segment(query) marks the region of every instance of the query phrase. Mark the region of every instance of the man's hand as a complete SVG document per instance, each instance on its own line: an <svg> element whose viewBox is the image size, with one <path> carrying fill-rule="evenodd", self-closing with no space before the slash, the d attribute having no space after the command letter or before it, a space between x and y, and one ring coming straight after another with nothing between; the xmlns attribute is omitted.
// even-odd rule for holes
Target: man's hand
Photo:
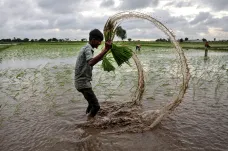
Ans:
<svg viewBox="0 0 228 151"><path fill-rule="evenodd" d="M105 50L107 51L111 49L112 47L112 42L113 41L109 40L105 42Z"/></svg>
<svg viewBox="0 0 228 151"><path fill-rule="evenodd" d="M112 48L112 41L110 40L106 42L105 43L105 48L103 48L102 52L88 62L89 65L92 66L93 66L102 59L105 54Z"/></svg>

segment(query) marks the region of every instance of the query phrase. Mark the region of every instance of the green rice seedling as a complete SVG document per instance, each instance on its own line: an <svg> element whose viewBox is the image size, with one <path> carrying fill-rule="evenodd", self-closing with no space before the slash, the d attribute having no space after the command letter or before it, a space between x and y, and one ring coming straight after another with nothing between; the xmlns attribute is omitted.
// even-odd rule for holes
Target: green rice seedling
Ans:
<svg viewBox="0 0 228 151"><path fill-rule="evenodd" d="M102 68L103 66L104 71L108 71L108 72L116 70L114 69L116 68L112 65L111 61L112 62L111 58L110 57L106 57L106 55L103 59L102 64Z"/></svg>
<svg viewBox="0 0 228 151"><path fill-rule="evenodd" d="M118 46L114 44L113 43L112 48L110 51L115 61L118 65L119 66L120 66L124 63L126 63L130 66L129 60L132 56L132 50L126 46ZM104 70L105 71L109 71L107 72L114 71L115 69L115 68L112 64L112 59L111 57L107 57L107 55L103 57L102 66Z"/></svg>
<svg viewBox="0 0 228 151"><path fill-rule="evenodd" d="M17 74L16 78L18 79L24 76L25 73L22 71L18 74Z"/></svg>
<svg viewBox="0 0 228 151"><path fill-rule="evenodd" d="M129 66L130 64L128 60L132 57L132 50L129 48L125 46L117 46L113 44L111 51L115 60L118 65L119 66L120 66L124 63L127 63Z"/></svg>
<svg viewBox="0 0 228 151"><path fill-rule="evenodd" d="M114 44L113 44L111 49L110 50L116 63L120 66L124 63L125 63L129 64L128 60L132 57L132 53L131 49L126 46L118 46ZM108 20L104 28L104 33L105 39L106 41L111 40L113 40L116 33L116 28L118 27L118 23L114 20ZM111 63L109 58L108 60L106 55L103 59L102 66L104 69L104 71L114 71L115 69L113 65Z"/></svg>

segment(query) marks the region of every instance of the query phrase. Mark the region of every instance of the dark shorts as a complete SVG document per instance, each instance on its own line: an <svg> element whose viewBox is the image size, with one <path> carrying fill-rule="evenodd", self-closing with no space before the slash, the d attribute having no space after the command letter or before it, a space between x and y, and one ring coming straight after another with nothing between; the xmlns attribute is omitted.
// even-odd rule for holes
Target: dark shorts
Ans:
<svg viewBox="0 0 228 151"><path fill-rule="evenodd" d="M85 99L87 100L88 104L87 111L85 112L90 113L91 116L95 116L99 110L100 108L100 106L97 98L92 89L93 88L87 88L83 89L77 90L82 93Z"/></svg>

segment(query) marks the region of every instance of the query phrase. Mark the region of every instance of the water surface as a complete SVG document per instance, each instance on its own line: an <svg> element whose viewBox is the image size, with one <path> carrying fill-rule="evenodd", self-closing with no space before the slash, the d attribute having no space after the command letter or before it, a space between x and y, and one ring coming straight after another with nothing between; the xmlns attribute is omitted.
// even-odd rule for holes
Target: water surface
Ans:
<svg viewBox="0 0 228 151"><path fill-rule="evenodd" d="M138 123L133 120L132 123L128 123L122 119L122 123L110 123L103 127L100 125L85 126L87 119L85 112L87 105L85 100L82 95L75 90L74 85L74 67L78 49L72 47L66 49L61 47L61 48L49 51L45 50L40 53L35 53L37 57L30 57L34 55L29 48L20 48L16 54L15 51L16 47L0 53L2 60L0 66L0 102L1 106L0 111L0 148L5 151L14 150L85 150L105 151L108 150L131 150L135 151L142 150L146 151L157 150L190 150L207 150L222 151L228 150L228 101L228 52L209 51L209 58L204 60L204 50L186 50L185 53L188 60L191 76L189 87L181 104L153 130L143 131ZM142 106L139 110L135 108L135 114L125 115L124 113L118 117L133 119L132 115L137 116L141 111L156 110L160 108L172 100L174 95L177 93L181 82L179 77L181 76L179 69L178 60L173 50L169 49L158 49L144 48L138 55L145 71L146 88L143 97ZM104 72L99 64L94 67L93 76L93 88L101 104L102 109L97 118L104 120L106 119L105 113L112 111L112 102L119 103L129 101L137 86L137 71L132 59L131 61L132 67L124 65L113 73ZM23 55L18 56L16 55L23 51ZM36 51L43 50L43 47Z"/></svg>

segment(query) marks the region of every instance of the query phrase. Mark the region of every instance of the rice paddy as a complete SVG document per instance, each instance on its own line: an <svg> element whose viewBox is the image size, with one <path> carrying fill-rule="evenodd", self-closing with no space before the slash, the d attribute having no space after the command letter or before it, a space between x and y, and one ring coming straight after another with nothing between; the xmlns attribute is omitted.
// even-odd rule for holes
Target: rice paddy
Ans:
<svg viewBox="0 0 228 151"><path fill-rule="evenodd" d="M182 103L173 114L163 120L158 129L141 134L135 133L110 134L114 130L108 126L106 129L95 128L85 129L77 129L77 126L86 121L85 111L87 103L81 94L77 92L74 86L74 68L78 51L83 44L77 45L72 44L64 45L32 44L34 45L20 45L12 46L0 52L1 63L0 64L0 122L1 148L14 150L33 149L40 149L49 150L59 148L71 149L79 149L83 146L88 148L92 143L96 149L98 143L100 143L104 151L111 148L117 149L118 145L122 147L129 143L129 138L132 142L136 142L141 138L148 138L139 144L135 143L132 147L154 144L158 150L160 144L165 149L174 150L180 148L191 150L191 142L200 148L203 146L207 146L221 150L227 149L226 143L227 139L227 130L226 125L227 121L228 61L228 53L224 51L217 51L209 50L209 58L204 61L204 51L196 49L185 50L185 54L187 58L190 70L191 77L188 89ZM181 74L178 60L173 48L161 48L146 46L142 47L142 51L136 53L143 67L145 75L145 89L142 99L142 107L144 111L151 110L157 110L169 103L179 91L181 81ZM137 80L138 76L138 72L133 59L129 59L131 66L124 64L120 67L116 67L115 72L107 72L103 71L101 62L94 67L92 84L95 92L104 109L110 109L106 103L111 102L128 102L134 93L138 85ZM111 143L113 137L120 144ZM123 130L126 125L121 125L118 129ZM166 137L169 132L170 139L166 140ZM93 139L88 138L92 132ZM156 135L157 133L164 134L164 136ZM95 50L96 55L101 50ZM70 146L71 142L76 146ZM83 141L82 145L77 143ZM134 46L130 46L134 51ZM211 129L212 133L207 129Z"/></svg>

